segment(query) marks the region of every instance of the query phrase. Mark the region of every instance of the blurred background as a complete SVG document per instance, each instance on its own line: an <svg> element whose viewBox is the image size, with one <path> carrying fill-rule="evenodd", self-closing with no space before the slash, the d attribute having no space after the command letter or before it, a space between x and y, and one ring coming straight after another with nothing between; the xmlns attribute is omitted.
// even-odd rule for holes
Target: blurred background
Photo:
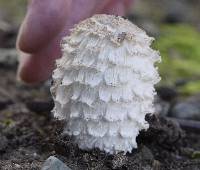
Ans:
<svg viewBox="0 0 200 170"><path fill-rule="evenodd" d="M159 50L161 54L162 58L162 63L158 65L162 79L160 84L165 85L172 86L176 86L181 93L188 95L200 92L200 25L200 1L198 0L136 0L130 16L131 20L146 30L148 34L156 38L156 40L153 45L154 48Z"/></svg>

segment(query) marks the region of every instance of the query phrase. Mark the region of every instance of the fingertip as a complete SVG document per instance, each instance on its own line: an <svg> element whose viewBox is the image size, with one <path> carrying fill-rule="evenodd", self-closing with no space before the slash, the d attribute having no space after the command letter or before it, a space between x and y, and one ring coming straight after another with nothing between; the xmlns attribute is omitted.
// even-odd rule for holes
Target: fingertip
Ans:
<svg viewBox="0 0 200 170"><path fill-rule="evenodd" d="M31 54L25 53L21 51L20 52L20 59L19 66L17 72L17 80L25 84L32 84L32 85L40 83L44 81L50 77L51 71L50 66L47 61L47 66L45 66L46 63L40 60L43 59L38 56L33 54Z"/></svg>
<svg viewBox="0 0 200 170"><path fill-rule="evenodd" d="M27 81L22 78L20 74L20 71L18 71L16 77L16 81L22 85L31 86L35 84L32 82Z"/></svg>
<svg viewBox="0 0 200 170"><path fill-rule="evenodd" d="M36 53L26 53L19 50L18 51L20 56L19 61L19 65L17 73L17 79L22 82L24 82L30 84L37 84L46 80L51 76L52 72L55 67L55 60L61 56L60 45L59 47L60 37L56 37L58 38L56 39L45 48Z"/></svg>
<svg viewBox="0 0 200 170"><path fill-rule="evenodd" d="M16 42L16 48L21 51L28 53L30 53L37 52L41 47L40 43L38 43L35 41L36 42L32 41L31 42L30 35L27 35L26 30L27 30L25 24L26 24L25 20L27 19L24 19L23 23L22 23L20 28L18 34ZM40 41L38 40L38 42L42 42Z"/></svg>
<svg viewBox="0 0 200 170"><path fill-rule="evenodd" d="M33 73L33 68L30 63L31 58L31 54L25 53L21 51L19 51L19 56L20 56L18 69L17 72L17 77L16 75L17 81L21 82L19 83L28 84L34 84L38 83L39 77L35 75L38 75Z"/></svg>

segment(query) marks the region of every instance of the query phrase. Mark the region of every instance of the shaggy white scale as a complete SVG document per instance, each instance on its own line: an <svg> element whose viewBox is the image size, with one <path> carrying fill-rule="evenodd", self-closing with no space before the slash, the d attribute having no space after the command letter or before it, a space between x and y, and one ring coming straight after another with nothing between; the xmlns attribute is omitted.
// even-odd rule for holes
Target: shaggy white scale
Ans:
<svg viewBox="0 0 200 170"><path fill-rule="evenodd" d="M150 127L145 120L145 114L154 112L153 102L155 93L154 86L160 79L157 69L154 65L156 61L160 61L160 56L158 52L150 48L153 38L147 36L145 32L130 22L118 16L106 15L96 15L81 22L72 30L71 35L64 38L62 45L63 57L57 60L57 68L54 70L53 77L54 82L51 90L55 104L53 112L57 118L66 120L67 124L64 133L74 136L80 148L85 149L99 148L99 149L112 154L120 152L131 152L133 148L137 148L136 138L140 130Z"/></svg>

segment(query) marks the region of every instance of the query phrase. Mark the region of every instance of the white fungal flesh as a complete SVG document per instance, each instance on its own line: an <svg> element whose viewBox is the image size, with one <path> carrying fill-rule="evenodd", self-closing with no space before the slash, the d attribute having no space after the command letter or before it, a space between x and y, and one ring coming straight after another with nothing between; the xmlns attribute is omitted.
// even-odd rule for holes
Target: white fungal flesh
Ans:
<svg viewBox="0 0 200 170"><path fill-rule="evenodd" d="M160 79L156 68L153 63L160 61L159 53L150 48L153 38L147 36L146 33L130 22L120 17L108 15L96 15L79 23L72 31L70 36L64 38L62 46L63 48L63 55L61 59L57 60L57 68L54 70L53 77L54 82L51 90L55 103L55 107L53 111L55 117L66 120L67 124L64 133L74 136L80 148L87 149L98 148L111 154L121 152L131 152L133 148L137 148L136 138L140 130L150 127L145 120L145 114L154 112L153 101L155 93L154 86Z"/></svg>

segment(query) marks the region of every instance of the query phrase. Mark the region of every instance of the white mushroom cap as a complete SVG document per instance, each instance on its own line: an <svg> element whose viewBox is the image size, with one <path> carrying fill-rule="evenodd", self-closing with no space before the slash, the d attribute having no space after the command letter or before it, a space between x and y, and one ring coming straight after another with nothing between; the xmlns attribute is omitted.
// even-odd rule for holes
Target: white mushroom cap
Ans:
<svg viewBox="0 0 200 170"><path fill-rule="evenodd" d="M145 32L130 22L118 16L106 15L96 15L81 22L72 30L71 35L64 38L62 45L63 57L57 61L57 68L54 70L53 77L54 82L51 90L55 103L55 107L53 111L55 117L66 120L66 128L63 132L74 137L80 148L87 149L98 148L111 154L121 152L131 152L133 148L137 148L136 138L140 130L150 127L145 120L145 114L154 112L153 102L155 93L154 86L160 79L157 69L154 65L155 62L160 61L160 57L158 52L153 50L150 46L153 38L147 36Z"/></svg>

